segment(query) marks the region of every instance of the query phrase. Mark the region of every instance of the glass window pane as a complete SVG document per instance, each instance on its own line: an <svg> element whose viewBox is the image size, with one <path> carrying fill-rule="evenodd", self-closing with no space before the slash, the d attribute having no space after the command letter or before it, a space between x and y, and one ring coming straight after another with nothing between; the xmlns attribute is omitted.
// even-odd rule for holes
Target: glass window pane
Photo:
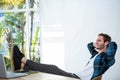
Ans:
<svg viewBox="0 0 120 80"><path fill-rule="evenodd" d="M39 14L38 12L31 12L32 16L31 14L31 30L30 28L31 32L30 32L31 34L30 39L31 37L30 41L31 43L30 50L31 48L30 53L31 59L36 62L40 62L40 21L39 17L36 17L40 15Z"/></svg>
<svg viewBox="0 0 120 80"><path fill-rule="evenodd" d="M1 36L5 37L5 38L7 41L9 47L14 45L15 44L19 45L19 46L23 44L23 39L24 41L23 37L24 38L23 36L24 32L23 34L24 30L24 27L26 22L26 18L25 13L21 12L22 13L18 13L14 12L15 13L0 13L0 14L4 14L4 15L0 17L1 21L0 20L0 25L1 27L2 25L1 30L3 30L3 32L1 32Z"/></svg>
<svg viewBox="0 0 120 80"><path fill-rule="evenodd" d="M27 57L34 61L39 62L40 62L40 47L39 49L40 45L40 22L38 9L39 7L39 0L0 0L0 10L3 10L0 13L0 46L1 44L1 43L5 43L6 42L8 46L7 49L8 47L8 53L10 54L12 50L13 45L16 44L17 44L20 49L24 54L28 53L29 55L26 56L28 56L30 55L32 57ZM27 10L24 8L30 8ZM7 40L2 40L5 38ZM37 57L35 56L36 54L37 56ZM25 6L27 5L27 7ZM27 4L28 3L28 6Z"/></svg>
<svg viewBox="0 0 120 80"><path fill-rule="evenodd" d="M19 13L13 12L11 13L0 13L1 14L3 15L1 16L0 17L0 44L1 48L0 49L0 53L2 53L8 56L9 58L8 60L6 57L5 61L6 59L7 63L6 65L8 69L11 65L10 62L10 54L12 53L13 49L12 49L14 45L18 45L21 50L23 50L23 45L25 41L24 40L24 36L23 38L24 32L24 28L26 21L26 17L24 12Z"/></svg>
<svg viewBox="0 0 120 80"><path fill-rule="evenodd" d="M25 0L0 0L0 9L4 10L17 9L24 9L25 7Z"/></svg>
<svg viewBox="0 0 120 80"><path fill-rule="evenodd" d="M39 0L30 0L29 5L30 8L38 8L39 6Z"/></svg>

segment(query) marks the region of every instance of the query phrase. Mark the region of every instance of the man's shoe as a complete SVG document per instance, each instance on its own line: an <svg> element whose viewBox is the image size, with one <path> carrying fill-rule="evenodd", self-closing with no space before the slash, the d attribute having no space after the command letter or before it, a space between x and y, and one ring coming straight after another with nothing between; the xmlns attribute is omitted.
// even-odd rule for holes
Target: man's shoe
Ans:
<svg viewBox="0 0 120 80"><path fill-rule="evenodd" d="M12 55L13 59L13 63L14 71L19 70L20 70L21 66L21 60L24 56L23 53L20 52L19 48L15 45L13 48L13 54Z"/></svg>
<svg viewBox="0 0 120 80"><path fill-rule="evenodd" d="M13 48L13 56L14 56L21 60L24 56L23 52L22 54L18 47L16 44Z"/></svg>
<svg viewBox="0 0 120 80"><path fill-rule="evenodd" d="M21 62L17 57L13 56L13 63L14 71L20 70L21 66Z"/></svg>

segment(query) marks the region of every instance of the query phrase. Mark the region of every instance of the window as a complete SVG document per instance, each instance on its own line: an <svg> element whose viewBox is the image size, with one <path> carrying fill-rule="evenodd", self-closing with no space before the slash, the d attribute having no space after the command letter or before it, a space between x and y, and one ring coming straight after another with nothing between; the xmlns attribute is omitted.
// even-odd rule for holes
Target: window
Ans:
<svg viewBox="0 0 120 80"><path fill-rule="evenodd" d="M2 44L7 44L7 47L6 45L9 55L12 53L12 49L14 45L18 45L21 50L26 56L28 58L34 61L39 62L40 62L40 31L40 24L39 7L40 1L38 0L1 0L0 3L0 48L1 46L0 50L2 50ZM6 40L3 40L4 39ZM38 48L35 48L36 47Z"/></svg>

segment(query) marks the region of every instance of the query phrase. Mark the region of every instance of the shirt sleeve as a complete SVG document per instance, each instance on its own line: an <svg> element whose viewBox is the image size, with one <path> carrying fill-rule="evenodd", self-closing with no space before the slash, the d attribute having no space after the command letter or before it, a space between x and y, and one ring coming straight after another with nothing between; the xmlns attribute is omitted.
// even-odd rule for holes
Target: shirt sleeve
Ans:
<svg viewBox="0 0 120 80"><path fill-rule="evenodd" d="M87 48L88 46L88 49L92 56L96 55L98 52L96 51L94 45L93 47L93 42L89 43L88 42Z"/></svg>
<svg viewBox="0 0 120 80"><path fill-rule="evenodd" d="M107 67L108 66L112 66L115 62L115 58L114 60L117 48L117 44L114 42L110 42L108 45L108 47L106 51L108 63Z"/></svg>
<svg viewBox="0 0 120 80"><path fill-rule="evenodd" d="M112 43L111 41L108 45L108 49L107 47L106 53L109 60L110 59L114 58L117 48L117 44L116 43L112 41Z"/></svg>

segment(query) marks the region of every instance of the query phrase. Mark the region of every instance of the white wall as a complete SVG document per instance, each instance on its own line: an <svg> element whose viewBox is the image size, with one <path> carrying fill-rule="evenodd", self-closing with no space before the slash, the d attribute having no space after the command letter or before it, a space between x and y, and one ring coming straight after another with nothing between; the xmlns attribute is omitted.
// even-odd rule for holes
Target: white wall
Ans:
<svg viewBox="0 0 120 80"><path fill-rule="evenodd" d="M119 39L120 40L119 34L120 34L119 28L120 24L120 0L41 0L41 38L42 62L58 64L58 66L65 67L65 69L66 71L75 72L79 71L80 67L81 69L85 63L89 59L90 55L86 46L88 42L96 40L98 33L106 33L112 36L113 40L117 42L118 46L118 48L116 56L116 62L103 76L103 80L119 80L120 78L119 74L120 70L120 58L119 60L120 53L119 55L120 51L119 45L120 45ZM57 28L57 26L62 27L62 31L60 27L60 32L63 32L62 38L60 38L60 43L61 41L63 45L60 47L59 48L59 44L55 43L56 39L52 39L53 43L52 43L47 39L44 36L45 29L48 29L43 27L47 26L48 27L53 25L56 25ZM50 50L49 51L49 47L53 44L53 48ZM54 57L52 56L55 54L56 54ZM47 54L51 54L52 55L47 55ZM51 44L50 46L47 45ZM53 61L54 59L55 61L55 62ZM57 48L57 52L56 50Z"/></svg>
<svg viewBox="0 0 120 80"><path fill-rule="evenodd" d="M58 1L50 0L41 0L40 8L41 12L40 14L41 18L41 62L44 63L50 64L54 64L58 66L63 69L64 69L65 65L64 64L64 36L63 21L62 22L63 18L63 12L62 14L63 10L62 3L61 1L56 2Z"/></svg>

